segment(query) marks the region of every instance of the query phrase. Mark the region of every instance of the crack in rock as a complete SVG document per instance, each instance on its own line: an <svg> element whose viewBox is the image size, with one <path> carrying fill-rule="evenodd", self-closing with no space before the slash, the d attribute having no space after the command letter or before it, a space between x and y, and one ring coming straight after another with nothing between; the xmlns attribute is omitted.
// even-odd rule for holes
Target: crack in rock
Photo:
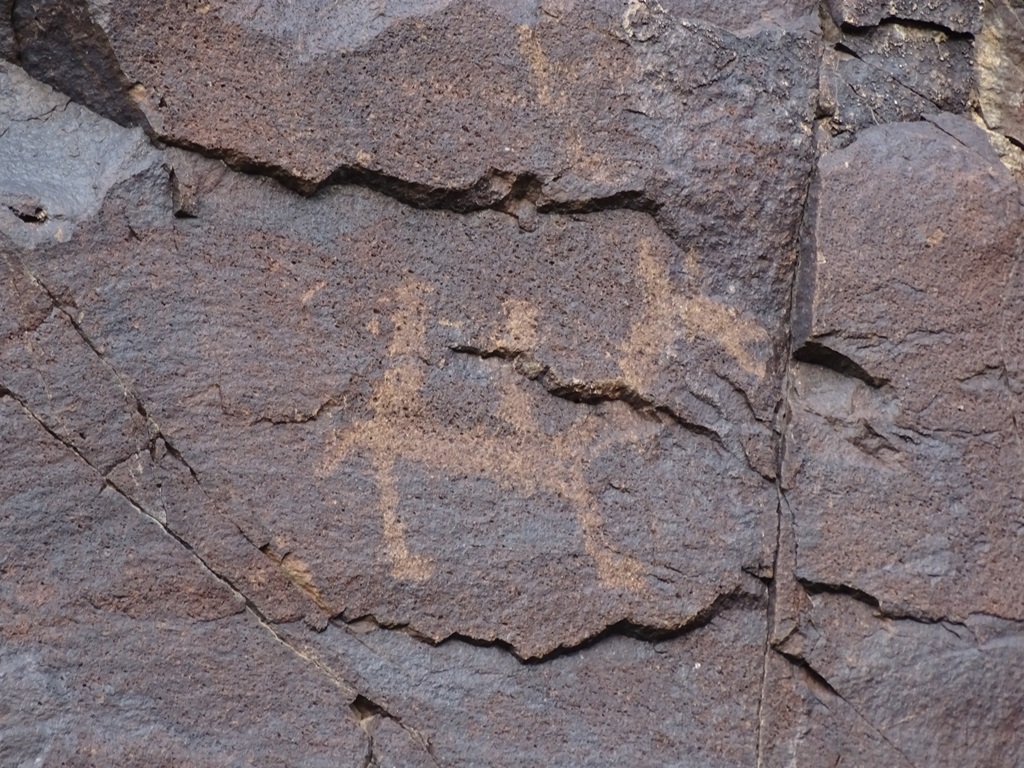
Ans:
<svg viewBox="0 0 1024 768"><path fill-rule="evenodd" d="M666 404L660 404L631 387L622 380L614 379L587 382L574 379L565 380L550 366L536 360L530 352L500 347L485 349L469 345L457 345L449 348L454 352L486 359L493 358L509 362L517 373L542 385L549 394L573 402L585 404L595 404L605 402L623 402L643 417L657 419L663 415L684 429L700 436L709 438L724 448L723 438L718 432L706 426L686 419Z"/></svg>
<svg viewBox="0 0 1024 768"><path fill-rule="evenodd" d="M426 755L430 760L432 764L440 768L443 764L438 760L428 737L416 729L406 724L403 720L363 694L358 694L350 705L351 710L355 719L366 735L368 740L368 749L364 768L383 768L378 760L375 735L381 719L389 721L398 726Z"/></svg>
<svg viewBox="0 0 1024 768"><path fill-rule="evenodd" d="M102 478L104 486L117 494L137 513L158 526L164 534L174 541L207 572L234 595L244 605L247 612L269 633L292 653L304 662L311 665L326 678L351 702L350 707L354 719L362 726L360 701L369 702L337 675L325 662L291 642L286 635L275 628L274 623L230 577L216 569L197 549L157 515L147 510L139 504L122 488L110 478L103 475L77 448L54 431L11 391L0 387L0 398L10 397L16 400L28 416L34 420L51 437L67 449ZM402 724L400 720L374 704L376 710L393 720L415 737L433 757L428 740L413 730Z"/></svg>
<svg viewBox="0 0 1024 768"><path fill-rule="evenodd" d="M799 670L804 675L812 690L817 690L819 695L830 696L838 699L847 705L850 709L869 729L880 737L888 746L902 757L910 768L919 768L902 749L895 744L882 730L860 711L817 670L806 660L798 655L790 654L775 648L777 654Z"/></svg>
<svg viewBox="0 0 1024 768"><path fill-rule="evenodd" d="M500 649L523 664L529 666L542 665L593 647L611 638L624 637L643 642L655 644L679 638L709 625L724 612L737 608L760 608L764 602L763 596L752 593L742 586L719 595L709 604L687 619L658 625L640 623L627 618L611 623L578 642L533 655L520 651L510 642L494 637L482 638L456 632L439 639L430 638L420 633L409 623L385 623L368 613L348 619L342 614L333 617L332 622L362 631L381 629L400 632L428 646L437 647L454 643L462 643L478 647Z"/></svg>

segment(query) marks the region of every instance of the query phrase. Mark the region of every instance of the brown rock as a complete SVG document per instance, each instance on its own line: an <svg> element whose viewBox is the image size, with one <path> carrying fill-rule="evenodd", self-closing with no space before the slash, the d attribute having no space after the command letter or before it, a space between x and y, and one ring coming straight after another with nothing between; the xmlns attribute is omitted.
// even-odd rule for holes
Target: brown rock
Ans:
<svg viewBox="0 0 1024 768"><path fill-rule="evenodd" d="M0 684L0 764L273 764L391 766L488 765L1013 765L1020 762L1021 514L1019 424L1024 362L1021 190L1006 168L1018 163L1012 7L992 1L982 30L974 3L847 0L759 0L729 6L700 0L432 0L357 2L251 0L111 5L107 0L0 0L0 55L22 64L0 66ZM988 133L955 115L979 108Z"/></svg>
<svg viewBox="0 0 1024 768"><path fill-rule="evenodd" d="M9 395L0 397L0 620L0 763L13 766L33 761L49 765L180 765L184 756L193 765L277 762L308 765L362 765L367 741L354 720L344 715L350 698L346 688L334 685L260 624L231 589L214 577L158 525L103 482L103 478L52 435Z"/></svg>
<svg viewBox="0 0 1024 768"><path fill-rule="evenodd" d="M827 50L823 57L820 79L820 98L822 110L826 114L827 140L822 142L824 150L846 147L859 131L880 124L915 121L927 115L941 111L934 102L909 88L887 73L883 72L847 50Z"/></svg>
<svg viewBox="0 0 1024 768"><path fill-rule="evenodd" d="M454 633L489 640L501 638L529 656L576 644L621 619L663 628L681 627L769 566L776 497L773 485L748 465L747 446L762 443L770 458L770 436L720 370L757 393L774 388L770 331L669 276L689 262L645 214L625 210L583 215L540 215L534 232L523 232L511 216L491 211L468 215L414 210L363 189L338 188L310 202L261 182L230 176L200 200L199 219L174 219L166 191L163 220L126 241L108 222L124 221L150 182L144 175L116 193L92 234L83 232L78 246L103 257L50 273L46 255L29 259L72 296L115 370L127 372L147 414L174 445L186 446L187 462L216 506L250 536L330 615L373 615L386 624L407 624L438 641ZM257 215L273 227L275 212L282 234L270 238L242 223ZM95 289L112 271L128 278L103 296ZM683 370L673 360L706 359L709 369ZM130 465L116 480L132 496ZM188 523L167 513L168 523L184 536ZM164 505L175 503L162 480ZM447 248L432 247L443 232ZM388 264L400 252L401 270Z"/></svg>
<svg viewBox="0 0 1024 768"><path fill-rule="evenodd" d="M217 511L180 455L167 450L165 441L128 382L84 333L73 314L33 276L16 263L6 261L5 278L0 284L0 304L15 310L8 331L0 341L0 391L9 394L50 433L151 516L194 549L205 564L240 587L269 620L294 620L313 607L269 558L252 543L253 530L240 528Z"/></svg>
<svg viewBox="0 0 1024 768"><path fill-rule="evenodd" d="M858 766L894 766L910 768L916 764L912 755L905 754L887 738L872 719L874 713L869 710L858 710L859 702L849 703L818 673L798 657L789 658L773 650L767 658L765 683L766 697L762 707L761 744L761 765L771 768L805 764L810 765L841 766L845 763Z"/></svg>
<svg viewBox="0 0 1024 768"><path fill-rule="evenodd" d="M786 479L798 540L798 575L806 581L848 586L875 596L887 612L961 620L976 610L1012 618L1021 618L1019 490L1017 479L1021 460L1015 426L1020 416L1018 361L1021 357L1019 270L1014 269L1021 230L1020 189L989 147L984 133L962 119L947 116L926 122L869 129L849 148L824 157L819 165L816 246L806 264L805 284L797 303L797 357L806 362L795 367Z"/></svg>
<svg viewBox="0 0 1024 768"><path fill-rule="evenodd" d="M319 101L305 101L311 128L282 157L280 82L266 100L255 90L272 84L238 67L222 70L268 111L253 124L271 133L225 131L233 99L193 103L182 98L214 60L192 60L168 87L164 136L237 159L244 155L316 184L353 150L352 136L400 130L407 152L380 133L386 166L365 165L348 176L403 199L461 211L420 211L355 185L333 186L310 200L176 152L166 155L174 177L155 165L113 191L103 211L57 263L44 249L25 256L31 272L81 314L81 330L129 386L154 428L192 472L174 486L143 457L118 468L116 484L140 503L154 493L134 477L157 477L168 526L235 582L248 584L259 610L278 621L292 616L289 589L260 590L268 562L326 615L373 616L386 625L406 625L437 641L454 634L509 643L524 657L578 644L620 620L671 631L696 620L755 575L770 575L775 518L773 414L780 398L790 279L807 172L813 41L767 31L745 41L646 7L580 19L557 13L518 28L472 4L459 4L415 24L399 20L370 39L360 57L395 60L395 46L419 57L417 67L458 86L437 92L438 105L411 96L400 56L393 81L359 74L350 55L327 58L350 75L326 81ZM492 46L514 33L518 41L508 85L528 109L508 111L486 100L504 75L485 88L436 55L471 28ZM182 34L142 43L158 9L137 28L106 29L123 61L149 68L190 35L251 34L228 14L173 16ZM387 120L327 130L328 105L364 97L332 89L373 87L375 110L415 107L416 125ZM502 123L501 142L485 131L478 143L433 147L459 110ZM661 77L670 55L692 57L683 81ZM624 77L636 111L607 100L617 91L604 79ZM194 487L209 499L178 502L165 489ZM308 60L281 59L290 77L307 79ZM505 55L479 51L492 70ZM487 98L465 100L463 86ZM244 49L270 57L274 47Z"/></svg>
<svg viewBox="0 0 1024 768"><path fill-rule="evenodd" d="M913 100L913 95L925 99L944 112L961 113L966 110L971 93L974 89L974 48L973 39L917 26L892 23L864 31L842 33L837 47L852 54L876 73L876 78L883 82L887 77L903 88L903 98Z"/></svg>
<svg viewBox="0 0 1024 768"><path fill-rule="evenodd" d="M671 14L681 18L698 20L715 25L739 37L748 37L765 32L781 30L813 34L818 31L818 3L811 0L754 0L726 5L712 0L668 0L660 4Z"/></svg>
<svg viewBox="0 0 1024 768"><path fill-rule="evenodd" d="M499 206L515 209L525 193L533 205L592 209L608 198L638 208L682 199L667 210L670 226L687 236L693 227L714 227L714 239L732 238L734 227L720 227L727 218L747 240L752 217L762 223L759 241L773 248L792 235L790 208L803 192L809 141L799 126L809 119L816 42L769 29L743 40L685 17L704 8L698 3L667 12L638 2L625 10L612 1L570 11L564 2L496 14L486 3L437 1L339 25L296 9L286 23L247 5L198 5L184 10L176 3L158 3L96 18L150 123L160 139L217 155L238 167L271 173L308 192L329 179L357 179L421 205L464 208ZM752 13L733 10L731 27L756 26ZM750 211L741 201L758 197L764 207L777 198L782 209ZM785 4L784 18L804 18L804 5ZM676 82L664 76L667 61L687 76ZM720 207L723 216L702 216L700 212ZM773 165L753 161L770 154Z"/></svg>
<svg viewBox="0 0 1024 768"><path fill-rule="evenodd" d="M1024 56L1024 24L1021 19L1020 8L1007 0L986 0L984 7L984 25L978 39L977 64L980 110L988 127L1005 135L1019 144L1024 143Z"/></svg>
<svg viewBox="0 0 1024 768"><path fill-rule="evenodd" d="M974 0L830 0L828 6L836 23L857 27L871 27L889 19L926 23L958 33L976 34L981 28L980 3Z"/></svg>

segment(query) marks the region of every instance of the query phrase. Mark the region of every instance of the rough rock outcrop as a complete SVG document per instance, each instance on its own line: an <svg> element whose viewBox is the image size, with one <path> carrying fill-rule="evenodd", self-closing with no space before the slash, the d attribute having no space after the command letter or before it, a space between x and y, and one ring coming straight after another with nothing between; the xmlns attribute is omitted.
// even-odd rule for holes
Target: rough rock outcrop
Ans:
<svg viewBox="0 0 1024 768"><path fill-rule="evenodd" d="M0 230L0 690L0 761L5 764L598 765L1015 765L1021 761L1024 516L1019 486L1024 302L1018 44L1014 3L760 0L731 9L703 1L423 0L414 3L158 2L118 8L103 0L15 0L0 9Z"/></svg>

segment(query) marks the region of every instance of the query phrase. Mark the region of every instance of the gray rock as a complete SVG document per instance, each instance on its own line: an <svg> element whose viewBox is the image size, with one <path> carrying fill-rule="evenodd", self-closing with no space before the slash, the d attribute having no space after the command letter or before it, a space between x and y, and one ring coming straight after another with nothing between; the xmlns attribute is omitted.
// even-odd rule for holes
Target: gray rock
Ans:
<svg viewBox="0 0 1024 768"><path fill-rule="evenodd" d="M0 396L0 573L0 614L4 619L0 635L0 684L5 692L0 705L0 757L4 764L172 765L185 756L196 765L278 762L316 766L362 765L367 743L354 718L346 714L351 692L332 683L261 624L239 597L151 519L103 482L104 478L53 435L10 395Z"/></svg>
<svg viewBox="0 0 1024 768"><path fill-rule="evenodd" d="M0 61L0 232L21 247L71 240L78 223L97 214L104 197L112 186L141 172L160 160L140 129L125 129L99 117L67 97L31 79L18 67Z"/></svg>
<svg viewBox="0 0 1024 768"><path fill-rule="evenodd" d="M523 664L501 647L483 647L453 640L433 648L403 632L364 626L353 628L334 625L316 637L316 647L331 669L344 668L359 676L351 681L387 710L392 720L385 740L377 729L374 739L386 766L388 754L409 754L392 744L416 745L427 735L435 763L410 759L409 765L482 765L533 766L540 763L556 765L720 766L753 765L757 763L757 726L762 677L765 616L762 603L752 595L717 613L709 623L677 637L645 640L614 632L592 645L533 664ZM392 725L401 724L404 737Z"/></svg>
<svg viewBox="0 0 1024 768"><path fill-rule="evenodd" d="M893 765L954 765L972 763L996 766L1014 766L1024 760L1024 745L1015 733L1024 699L1021 671L1024 654L1024 625L979 614L971 615L964 623L924 622L880 616L874 607L845 595L824 593L812 597L813 606L799 632L783 647L808 666L809 688L820 704L806 708L787 735L791 751L811 758L811 748L830 750L844 762ZM839 728L849 723L855 739Z"/></svg>

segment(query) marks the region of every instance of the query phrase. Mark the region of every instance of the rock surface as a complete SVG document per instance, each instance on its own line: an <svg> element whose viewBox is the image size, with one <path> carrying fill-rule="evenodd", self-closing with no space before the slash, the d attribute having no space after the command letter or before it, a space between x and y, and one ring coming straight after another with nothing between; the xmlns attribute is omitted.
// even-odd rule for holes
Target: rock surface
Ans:
<svg viewBox="0 0 1024 768"><path fill-rule="evenodd" d="M0 148L0 681L0 762L6 765L662 765L717 766L1018 764L1024 756L1021 724L1024 520L1019 482L1024 309L1018 77L1024 66L1012 3L906 2L763 0L729 8L703 1L423 0L414 3L158 2L115 9L107 0L17 0L1 5Z"/></svg>
<svg viewBox="0 0 1024 768"><path fill-rule="evenodd" d="M981 6L977 0L828 0L828 6L836 23L863 28L878 26L881 22L893 20L917 22L940 27L955 33L976 34L981 30Z"/></svg>
<svg viewBox="0 0 1024 768"><path fill-rule="evenodd" d="M985 123L989 128L1006 136L1018 145L1024 144L1024 68L1020 65L1024 58L1024 24L1020 7L1009 0L988 0L985 4L985 25L978 39L978 71L980 111Z"/></svg>
<svg viewBox="0 0 1024 768"><path fill-rule="evenodd" d="M158 523L129 501L12 396L0 397L0 457L4 466L0 599L3 615L0 681L5 692L0 708L0 757L5 765L40 764L173 765L184 757L198 765L235 762L362 766L369 742L355 722L337 716L348 709L349 691L305 664L258 619L235 590L211 573Z"/></svg>
<svg viewBox="0 0 1024 768"><path fill-rule="evenodd" d="M786 492L795 514L800 579L850 587L875 596L889 612L963 621L973 611L1013 619L1024 618L1024 585L1014 576L1024 557L1017 476L1023 462L1016 425L1022 419L1019 370L1024 351L1020 329L1024 304L1017 265L1022 229L1020 188L989 146L983 132L963 119L948 116L918 123L888 125L865 131L853 145L820 160L814 252L802 267L809 272L796 300L796 357L806 362L794 368Z"/></svg>

